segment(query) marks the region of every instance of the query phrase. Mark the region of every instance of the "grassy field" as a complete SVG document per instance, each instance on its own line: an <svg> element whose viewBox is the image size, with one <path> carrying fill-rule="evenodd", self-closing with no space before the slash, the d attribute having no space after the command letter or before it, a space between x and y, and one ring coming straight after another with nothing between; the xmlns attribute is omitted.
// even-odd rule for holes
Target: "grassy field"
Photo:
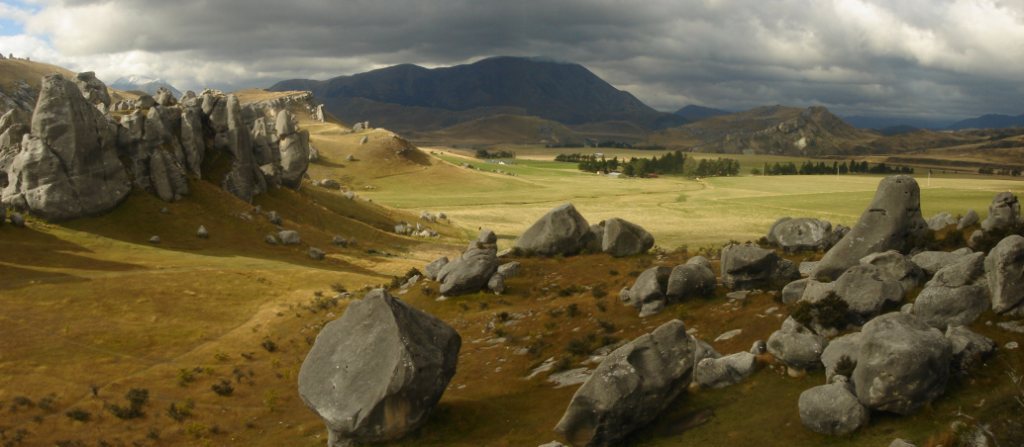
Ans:
<svg viewBox="0 0 1024 447"><path fill-rule="evenodd" d="M764 234L773 222L783 216L806 216L824 218L836 224L852 225L867 206L881 177L870 175L818 176L747 176L693 180L680 177L649 179L617 178L581 172L573 164L542 160L540 155L522 156L506 167L463 156L459 153L434 149L437 159L443 162L425 171L366 180L377 189L364 193L378 202L411 211L434 210L446 212L456 225L473 230L482 226L494 229L506 245L545 212L558 204L572 201L591 223L612 217L622 217L642 225L654 234L658 245L668 248L716 246L731 240L755 240ZM968 177L922 178L922 210L926 217L945 210L955 214L974 209L984 217L992 197L999 191L1021 191L1024 183L1015 180ZM750 156L746 163L763 163L766 156ZM485 172L494 170L513 172L515 176ZM480 170L458 167L461 163L471 163Z"/></svg>

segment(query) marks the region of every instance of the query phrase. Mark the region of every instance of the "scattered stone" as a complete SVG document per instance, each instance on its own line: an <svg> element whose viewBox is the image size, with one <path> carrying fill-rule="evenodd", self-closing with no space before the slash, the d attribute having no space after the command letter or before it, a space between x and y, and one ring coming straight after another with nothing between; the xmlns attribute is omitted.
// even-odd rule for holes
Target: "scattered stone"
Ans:
<svg viewBox="0 0 1024 447"><path fill-rule="evenodd" d="M782 304L791 305L797 303L802 297L806 289L808 284L811 280L804 278L788 283L783 289L781 295Z"/></svg>
<svg viewBox="0 0 1024 447"><path fill-rule="evenodd" d="M696 257L690 259L687 263L673 268L667 281L665 293L667 299L671 301L678 301L684 298L694 296L707 296L715 292L716 278L713 271L700 260L707 261L704 257Z"/></svg>
<svg viewBox="0 0 1024 447"><path fill-rule="evenodd" d="M987 275L988 288L991 294L992 310L998 313L1004 313L1018 306L1024 298L1024 237L1017 235L1010 235L999 242L989 253L985 260L985 271Z"/></svg>
<svg viewBox="0 0 1024 447"><path fill-rule="evenodd" d="M861 346L852 379L859 400L870 409L906 415L913 413L944 393L947 384L952 356L951 344L940 331L929 326L915 316L894 312L877 317L862 327Z"/></svg>
<svg viewBox="0 0 1024 447"><path fill-rule="evenodd" d="M343 247L347 247L350 243L350 241L339 235L334 235L332 238L332 244L336 246Z"/></svg>
<svg viewBox="0 0 1024 447"><path fill-rule="evenodd" d="M473 244L460 257L444 265L437 274L437 281L441 282L440 293L444 295L451 296L460 294L478 292L486 286L498 267L495 247L484 244Z"/></svg>
<svg viewBox="0 0 1024 447"><path fill-rule="evenodd" d="M950 342L952 350L952 364L954 372L960 375L964 375L974 367L981 364L984 359L993 353L996 347L996 343L983 335L978 334L963 326L950 325L946 330L945 336Z"/></svg>
<svg viewBox="0 0 1024 447"><path fill-rule="evenodd" d="M554 373L548 376L548 382L555 384L556 389L580 384L585 382L590 378L592 371L586 367L582 367Z"/></svg>
<svg viewBox="0 0 1024 447"><path fill-rule="evenodd" d="M740 352L715 359L707 358L698 362L694 370L694 383L703 388L722 388L742 382L756 371L756 357L748 352Z"/></svg>
<svg viewBox="0 0 1024 447"><path fill-rule="evenodd" d="M941 212L927 220L927 226L933 231L938 231L943 230L950 226L957 225L958 220L952 216L949 212Z"/></svg>
<svg viewBox="0 0 1024 447"><path fill-rule="evenodd" d="M288 245L296 245L301 243L301 239L298 232L293 230L283 230L278 232L277 237L281 244Z"/></svg>
<svg viewBox="0 0 1024 447"><path fill-rule="evenodd" d="M153 244L157 244L161 243L161 239L159 236L155 235L149 238L149 243Z"/></svg>
<svg viewBox="0 0 1024 447"><path fill-rule="evenodd" d="M951 252L937 251L926 251L918 253L911 258L911 262L918 266L928 275L934 275L937 271L946 266L955 262L964 256L973 253L971 249L966 247Z"/></svg>
<svg viewBox="0 0 1024 447"><path fill-rule="evenodd" d="M640 308L639 317L644 318L655 315L661 312L665 307L665 302L660 300L644 303Z"/></svg>
<svg viewBox="0 0 1024 447"><path fill-rule="evenodd" d="M971 209L957 222L957 230L962 231L979 223L980 218L976 211Z"/></svg>
<svg viewBox="0 0 1024 447"><path fill-rule="evenodd" d="M801 421L806 428L818 433L828 435L845 435L853 432L864 426L869 422L870 414L868 410L851 391L849 384L843 380L836 383L817 386L804 391L800 395L798 404Z"/></svg>
<svg viewBox="0 0 1024 447"><path fill-rule="evenodd" d="M1015 341L1009 341L1011 342L1007 342L1004 346L1005 349L1010 350L1015 350L1019 348L1019 343Z"/></svg>
<svg viewBox="0 0 1024 447"><path fill-rule="evenodd" d="M1019 320L1015 321L1009 321L996 323L996 326L1006 331L1017 333L1024 334L1024 320Z"/></svg>
<svg viewBox="0 0 1024 447"><path fill-rule="evenodd" d="M202 239L206 239L209 237L209 233L205 226L202 225L201 224L197 230L196 235L197 237Z"/></svg>
<svg viewBox="0 0 1024 447"><path fill-rule="evenodd" d="M890 444L889 447L917 447L916 445L908 441L902 439L896 438L898 439L894 439Z"/></svg>
<svg viewBox="0 0 1024 447"><path fill-rule="evenodd" d="M12 225L18 228L25 228L25 220L22 214L16 212L12 212L9 217L9 220Z"/></svg>
<svg viewBox="0 0 1024 447"><path fill-rule="evenodd" d="M927 225L920 213L920 190L918 184L912 177L905 175L888 176L882 180L871 203L851 231L831 249L827 252L814 271L811 276L818 279L834 280L849 268L857 264L861 258L870 254L895 249L902 252L912 247L927 232Z"/></svg>
<svg viewBox="0 0 1024 447"><path fill-rule="evenodd" d="M493 292L500 295L505 291L505 277L499 273L495 272L490 278L487 283L487 288Z"/></svg>
<svg viewBox="0 0 1024 447"><path fill-rule="evenodd" d="M264 239L265 242L271 245L277 245L279 242L276 236L272 234L267 234Z"/></svg>
<svg viewBox="0 0 1024 447"><path fill-rule="evenodd" d="M722 281L725 286L733 290L754 288L762 286L781 285L799 278L799 274L790 261L780 258L774 251L747 244L732 244L723 248L721 257Z"/></svg>
<svg viewBox="0 0 1024 447"><path fill-rule="evenodd" d="M655 243L653 236L643 228L635 224L619 218L612 218L597 224L598 228L594 235L595 241L600 235L601 245L601 251L617 257L631 256L647 252Z"/></svg>
<svg viewBox="0 0 1024 447"><path fill-rule="evenodd" d="M755 355L761 355L767 352L767 343L763 340L758 340L753 343L751 348L749 352Z"/></svg>
<svg viewBox="0 0 1024 447"><path fill-rule="evenodd" d="M322 179L316 183L318 186L326 189L339 190L341 189L341 184L337 180L331 179Z"/></svg>
<svg viewBox="0 0 1024 447"><path fill-rule="evenodd" d="M314 247L310 247L308 251L308 255L310 259L318 261L325 259L326 253L319 249Z"/></svg>
<svg viewBox="0 0 1024 447"><path fill-rule="evenodd" d="M830 248L835 242L831 222L812 218L798 218L782 217L773 224L766 237L768 242L779 247L788 252L811 250L822 250Z"/></svg>
<svg viewBox="0 0 1024 447"><path fill-rule="evenodd" d="M514 243L514 247L525 253L546 256L579 254L587 245L592 234L588 223L572 204L565 204L552 209L524 232Z"/></svg>
<svg viewBox="0 0 1024 447"><path fill-rule="evenodd" d="M1020 206L1017 196L1010 192L1000 192L994 197L989 209L989 215L981 223L981 229L986 233L996 233L1000 232L1011 231L1020 225Z"/></svg>
<svg viewBox="0 0 1024 447"><path fill-rule="evenodd" d="M299 393L304 402L323 419L328 431L328 445L333 446L368 443L378 443L398 440L423 424L431 410L440 399L455 371L462 339L455 330L442 321L402 302L378 288L347 307L342 317L327 324L319 333L299 372Z"/></svg>
<svg viewBox="0 0 1024 447"><path fill-rule="evenodd" d="M790 367L805 370L812 370L821 366L820 358L828 343L827 339L815 333L789 316L783 323L781 328L770 336L767 342L768 351L775 357Z"/></svg>
<svg viewBox="0 0 1024 447"><path fill-rule="evenodd" d="M723 333L714 339L715 343L716 342L726 341L735 337L742 333L742 329L733 329Z"/></svg>
<svg viewBox="0 0 1024 447"><path fill-rule="evenodd" d="M497 272L507 279L513 277L518 276L521 266L519 262L515 261L499 265Z"/></svg>
<svg viewBox="0 0 1024 447"><path fill-rule="evenodd" d="M684 391L691 381L695 344L681 321L673 320L613 351L597 368L587 381L578 389L555 430L565 436L572 445L604 446L614 444L633 431L651 422Z"/></svg>
<svg viewBox="0 0 1024 447"><path fill-rule="evenodd" d="M667 267L662 266L658 266L647 269L638 276L634 283L628 290L628 298L627 302L637 307L641 307L645 304L656 301L662 302L662 306L664 305L666 288L672 270Z"/></svg>

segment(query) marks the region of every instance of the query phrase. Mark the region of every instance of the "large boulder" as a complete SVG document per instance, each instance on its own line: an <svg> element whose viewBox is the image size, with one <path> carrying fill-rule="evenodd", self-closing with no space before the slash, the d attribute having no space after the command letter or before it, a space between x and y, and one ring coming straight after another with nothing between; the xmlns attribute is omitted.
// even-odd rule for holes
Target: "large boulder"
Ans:
<svg viewBox="0 0 1024 447"><path fill-rule="evenodd" d="M83 72L76 75L74 81L83 96L89 104L97 105L101 104L106 107L111 106L111 99L106 85L96 77L94 72Z"/></svg>
<svg viewBox="0 0 1024 447"><path fill-rule="evenodd" d="M871 254L866 256L859 261L861 265L873 266L877 268L880 275L885 279L899 282L905 292L909 292L918 286L922 280L924 276L923 272L920 267L913 263L910 257L905 256L896 250L890 250L884 252Z"/></svg>
<svg viewBox="0 0 1024 447"><path fill-rule="evenodd" d="M863 326L861 345L852 378L859 401L870 409L906 415L911 414L944 393L948 381L952 352L951 344L939 330L931 327L913 315L897 312L893 312L873 319Z"/></svg>
<svg viewBox="0 0 1024 447"><path fill-rule="evenodd" d="M938 231L943 230L958 223L958 220L953 215L948 212L941 212L926 220L928 228L934 231Z"/></svg>
<svg viewBox="0 0 1024 447"><path fill-rule="evenodd" d="M1010 192L999 192L993 199L989 209L989 215L981 223L981 229L986 233L995 233L1011 231L1020 226L1020 205L1017 196Z"/></svg>
<svg viewBox="0 0 1024 447"><path fill-rule="evenodd" d="M444 256L437 259L426 265L424 271L426 278L432 280L436 280L439 274L443 267L449 263L448 257Z"/></svg>
<svg viewBox="0 0 1024 447"><path fill-rule="evenodd" d="M1024 237L1017 235L1010 235L1000 241L989 253L985 260L985 271L987 276L988 286L991 296L992 310L998 313L1006 312L1015 308L1024 300Z"/></svg>
<svg viewBox="0 0 1024 447"><path fill-rule="evenodd" d="M196 107L184 107L182 110L181 123L181 132L180 139L184 153L188 172L197 178L201 176L201 168L206 149L204 133L202 122L201 110Z"/></svg>
<svg viewBox="0 0 1024 447"><path fill-rule="evenodd" d="M630 256L647 252L654 244L654 239L652 235L640 226L619 218L611 218L598 224L601 228L601 251L616 257Z"/></svg>
<svg viewBox="0 0 1024 447"><path fill-rule="evenodd" d="M963 256L973 253L972 249L964 247L951 252L939 251L925 251L917 253L911 258L911 262L918 266L922 271L928 275L933 275L942 268L957 261Z"/></svg>
<svg viewBox="0 0 1024 447"><path fill-rule="evenodd" d="M446 295L454 295L477 292L485 288L492 276L496 273L499 264L495 248L475 241L460 257L444 265L437 275L437 281L441 282L440 293Z"/></svg>
<svg viewBox="0 0 1024 447"><path fill-rule="evenodd" d="M455 330L440 320L414 308L391 296L383 289L369 292L364 299L350 304L342 317L327 324L321 331L301 367L298 378L300 396L307 405L322 418L328 430L328 446L335 447L366 443L388 442L401 438L424 423L455 373L461 339Z"/></svg>
<svg viewBox="0 0 1024 447"><path fill-rule="evenodd" d="M47 220L61 220L103 213L117 206L130 192L131 186L125 169L119 160L116 147L116 127L100 112L84 98L76 85L59 74L52 74L43 78L38 101L31 123L31 135L23 140L21 151L10 161L8 184L2 195L4 205L20 209L26 209Z"/></svg>
<svg viewBox="0 0 1024 447"><path fill-rule="evenodd" d="M637 307L641 307L645 304L655 301L665 301L665 294L672 269L662 266L656 266L646 270L639 275L632 286L628 290L628 302Z"/></svg>
<svg viewBox="0 0 1024 447"><path fill-rule="evenodd" d="M983 360L995 351L996 345L994 341L982 335L978 334L963 326L950 325L946 330L945 337L950 341L952 349L952 371L959 375L965 375L970 369L981 364Z"/></svg>
<svg viewBox="0 0 1024 447"><path fill-rule="evenodd" d="M589 224L572 204L564 204L551 210L526 230L514 244L515 248L529 254L546 256L578 254L586 247L592 235Z"/></svg>
<svg viewBox="0 0 1024 447"><path fill-rule="evenodd" d="M739 352L723 357L702 359L695 366L693 375L694 383L703 388L721 388L733 385L741 382L753 374L756 370L756 356L748 352Z"/></svg>
<svg viewBox="0 0 1024 447"><path fill-rule="evenodd" d="M283 185L296 189L301 185L301 181L308 168L309 162L309 132L299 130L291 113L287 110L281 110L278 114L276 120L276 130L280 143L280 161L282 169L281 180Z"/></svg>
<svg viewBox="0 0 1024 447"><path fill-rule="evenodd" d="M821 361L825 369L826 379L830 379L838 373L850 374L850 371L837 371L839 368L844 357L855 364L858 358L862 337L861 332L852 332L832 339L824 350L821 356Z"/></svg>
<svg viewBox="0 0 1024 447"><path fill-rule="evenodd" d="M812 331L789 316L783 323L780 329L771 334L767 342L767 349L774 357L788 366L798 369L807 370L818 369L821 365L820 358L828 344L828 340Z"/></svg>
<svg viewBox="0 0 1024 447"><path fill-rule="evenodd" d="M832 226L830 222L813 218L797 218L783 217L773 224L766 237L769 242L787 251L822 250L831 247L835 242Z"/></svg>
<svg viewBox="0 0 1024 447"><path fill-rule="evenodd" d="M906 253L927 231L927 225L920 213L920 190L918 184L912 177L904 175L888 176L882 180L871 203L850 232L828 251L811 274L813 278L832 280L837 278L850 267L858 264L860 259L870 254L894 249Z"/></svg>
<svg viewBox="0 0 1024 447"><path fill-rule="evenodd" d="M943 330L950 325L969 325L991 307L987 289L984 285L974 284L984 275L984 253L975 253L962 257L955 262L939 270L920 293L913 304L912 313L919 317L930 326Z"/></svg>
<svg viewBox="0 0 1024 447"><path fill-rule="evenodd" d="M574 446L604 446L613 445L633 431L649 423L683 392L691 381L696 343L686 332L684 324L678 320L672 320L655 329L652 333L641 336L614 351L598 366L590 377L577 391L555 429Z"/></svg>
<svg viewBox="0 0 1024 447"><path fill-rule="evenodd" d="M217 100L210 115L210 120L216 132L214 140L214 148L227 152L231 158L230 169L221 181L222 188L246 202L250 202L254 196L266 191L266 183L263 173L255 162L252 149L251 134L250 130L243 120L243 110L238 99L234 94Z"/></svg>
<svg viewBox="0 0 1024 447"><path fill-rule="evenodd" d="M961 217L957 224L957 230L961 231L976 225L980 222L980 218L976 211L971 208L968 212Z"/></svg>
<svg viewBox="0 0 1024 447"><path fill-rule="evenodd" d="M803 425L814 432L827 435L845 435L851 433L864 426L869 422L870 412L859 401L844 378L833 383L814 387L802 392L798 401L799 414Z"/></svg>
<svg viewBox="0 0 1024 447"><path fill-rule="evenodd" d="M665 296L670 300L677 301L685 297L694 296L707 296L714 292L716 285L716 278L714 272L708 267L698 262L687 262L686 264L680 265L673 268L668 278L665 292Z"/></svg>
<svg viewBox="0 0 1024 447"><path fill-rule="evenodd" d="M776 285L782 285L799 278L799 274L795 266L790 261L780 258L773 250L765 249L749 244L732 244L723 248L721 258L722 281L725 286L731 289L746 289Z"/></svg>
<svg viewBox="0 0 1024 447"><path fill-rule="evenodd" d="M872 265L858 265L849 269L841 275L835 283L835 294L848 304L850 311L865 319L869 319L881 313L887 305L901 303L905 292L899 282L886 277L879 268Z"/></svg>

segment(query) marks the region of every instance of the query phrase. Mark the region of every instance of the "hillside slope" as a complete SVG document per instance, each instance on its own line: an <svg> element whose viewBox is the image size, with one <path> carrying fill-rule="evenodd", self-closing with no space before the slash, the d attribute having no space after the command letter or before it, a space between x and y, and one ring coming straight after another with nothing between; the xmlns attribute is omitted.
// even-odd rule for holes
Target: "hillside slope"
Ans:
<svg viewBox="0 0 1024 447"><path fill-rule="evenodd" d="M650 136L650 142L670 147L683 147L706 152L735 153L752 150L757 153L797 155L819 155L843 153L853 146L865 143L877 138L876 134L855 128L847 124L823 107L812 107L805 109L777 106L755 108L744 112L715 117L658 132Z"/></svg>
<svg viewBox="0 0 1024 447"><path fill-rule="evenodd" d="M434 130L468 120L500 113L532 115L568 124L621 120L633 122L648 128L657 128L680 124L681 118L651 109L627 92L616 89L581 65L525 58L495 57L464 65L431 69L408 64L395 66L349 76L341 76L326 81L290 80L277 83L270 90L309 90L334 113L344 120L353 121L369 120L374 124L400 132Z"/></svg>

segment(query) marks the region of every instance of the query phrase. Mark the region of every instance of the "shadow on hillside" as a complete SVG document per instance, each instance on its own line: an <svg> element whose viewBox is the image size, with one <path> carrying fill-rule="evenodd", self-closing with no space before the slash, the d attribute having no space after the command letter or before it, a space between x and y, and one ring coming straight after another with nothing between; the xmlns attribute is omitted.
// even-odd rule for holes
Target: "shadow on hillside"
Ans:
<svg viewBox="0 0 1024 447"><path fill-rule="evenodd" d="M0 261L20 266L29 266L49 268L62 268L103 271L121 271L142 270L146 267L133 264L100 259L81 255L76 253L90 254L94 251L66 240L61 239L51 234L38 231L30 227L22 228L17 228L7 225L0 232L0 240L4 248L0 250Z"/></svg>
<svg viewBox="0 0 1024 447"><path fill-rule="evenodd" d="M4 278L0 287L0 293L42 283L62 283L66 284L83 282L88 281L88 279L68 274L42 271L22 268L0 264L0 277Z"/></svg>

